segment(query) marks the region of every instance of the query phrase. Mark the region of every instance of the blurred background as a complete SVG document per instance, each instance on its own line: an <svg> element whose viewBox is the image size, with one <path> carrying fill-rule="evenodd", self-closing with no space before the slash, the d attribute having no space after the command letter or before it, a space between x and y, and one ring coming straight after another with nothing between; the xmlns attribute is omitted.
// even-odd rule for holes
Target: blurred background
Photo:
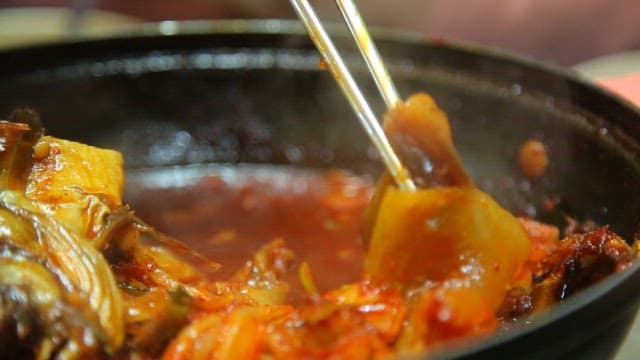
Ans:
<svg viewBox="0 0 640 360"><path fill-rule="evenodd" d="M402 0L398 1L380 0L362 0L357 3L369 25L383 26L422 33L427 37L444 38L468 41L502 48L561 65L572 65L605 55L626 52L640 47L640 1L634 0ZM0 48L19 46L27 43L54 40L62 37L92 34L108 34L138 23L168 20L238 18L293 18L288 0L34 0L0 0ZM323 19L338 19L333 0L315 0L315 4L320 10Z"/></svg>

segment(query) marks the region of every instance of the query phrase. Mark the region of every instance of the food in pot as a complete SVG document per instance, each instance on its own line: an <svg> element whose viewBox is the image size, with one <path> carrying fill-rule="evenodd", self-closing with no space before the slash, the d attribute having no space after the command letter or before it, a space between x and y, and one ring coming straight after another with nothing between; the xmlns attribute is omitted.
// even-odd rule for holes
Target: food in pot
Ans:
<svg viewBox="0 0 640 360"><path fill-rule="evenodd" d="M399 191L383 176L375 188L363 180L336 170L325 174L293 171L284 183L279 179L245 179L239 183L213 177L186 188L148 190L132 196L140 218L122 201L124 177L120 153L43 135L35 113L19 110L1 124L0 222L2 249L0 256L0 352L15 358L158 358L167 359L328 358L367 358L419 353L433 345L466 336L487 336L503 322L540 310L613 272L625 270L636 256L636 251L605 226L590 230L575 226L575 232L561 241L558 228L514 216L473 185L454 150L445 115L427 95L417 95L387 114L386 129L410 171L422 188L413 193ZM179 242L147 225L141 217L185 241Z"/></svg>

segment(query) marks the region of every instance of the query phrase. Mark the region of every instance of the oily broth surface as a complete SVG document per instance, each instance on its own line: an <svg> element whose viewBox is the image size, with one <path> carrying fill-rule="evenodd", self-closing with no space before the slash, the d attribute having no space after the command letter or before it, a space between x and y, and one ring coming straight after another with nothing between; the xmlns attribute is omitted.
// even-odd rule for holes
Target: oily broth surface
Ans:
<svg viewBox="0 0 640 360"><path fill-rule="evenodd" d="M206 273L213 279L227 279L258 251L260 247L275 239L283 239L287 247L294 251L296 259L286 278L291 288L290 300L295 302L303 298L303 293L298 276L298 268L304 260L308 263L319 291L326 291L361 278L364 253L364 246L360 234L361 218L373 190L371 182L337 171L306 173L292 171L271 178L262 176L254 178L250 175L242 175L242 181L232 181L225 177L213 175L203 177L193 184L184 186L156 187L134 186L133 190L128 191L127 202L135 209L138 216L161 231L186 243L189 247L222 265L220 269Z"/></svg>

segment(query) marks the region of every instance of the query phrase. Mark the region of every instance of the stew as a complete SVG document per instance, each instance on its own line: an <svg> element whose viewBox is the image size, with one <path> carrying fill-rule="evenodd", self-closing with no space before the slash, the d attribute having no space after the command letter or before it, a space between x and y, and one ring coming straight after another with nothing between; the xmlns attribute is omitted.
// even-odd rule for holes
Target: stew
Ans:
<svg viewBox="0 0 640 360"><path fill-rule="evenodd" d="M611 273L625 270L637 255L637 250L607 228L587 223L572 223L561 241L558 227L514 216L472 184L453 146L446 116L428 95L418 94L386 114L385 129L420 189L414 192L396 190L387 174L375 185L342 171L319 172L290 170L273 177L228 181L219 177L206 177L193 186L134 191L128 200L137 210L136 214L122 200L124 178L121 154L45 135L35 112L18 110L0 125L2 167L0 199L0 352L16 358L160 358L164 359L339 358L374 358L422 353L433 345L466 336L485 337L499 326L550 306Z"/></svg>

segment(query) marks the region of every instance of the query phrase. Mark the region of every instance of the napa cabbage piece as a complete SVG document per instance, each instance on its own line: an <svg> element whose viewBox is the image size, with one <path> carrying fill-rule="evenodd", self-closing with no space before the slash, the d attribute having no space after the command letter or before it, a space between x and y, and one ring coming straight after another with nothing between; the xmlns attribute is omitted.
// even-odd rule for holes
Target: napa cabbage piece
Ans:
<svg viewBox="0 0 640 360"><path fill-rule="evenodd" d="M432 97L424 93L416 93L404 102L398 102L395 107L384 113L384 130L389 140L417 187L422 188L428 188L440 186L473 187L473 181L467 172L455 147L448 118L445 112L440 108ZM384 172L377 183L376 189L363 217L362 233L366 242L370 239L372 230L376 220L380 204L387 190L395 185L389 172Z"/></svg>
<svg viewBox="0 0 640 360"><path fill-rule="evenodd" d="M531 243L522 224L488 195L476 188L468 175L454 146L450 128L446 115L428 94L415 94L405 102L399 103L385 114L385 131L412 177L421 188L414 192L397 190L384 176L379 183L365 218L365 236L370 243L365 265L366 273L376 281L393 282L408 287L415 287L427 281L438 282L453 278L467 278L485 286L488 291L499 291L494 298L500 298L513 273L520 267L526 258Z"/></svg>
<svg viewBox="0 0 640 360"><path fill-rule="evenodd" d="M0 161L3 167L0 176L0 245L5 249L0 256L0 286L4 289L5 303L32 314L13 322L3 319L3 326L13 329L18 340L24 342L37 357L46 358L53 354L59 358L76 358L104 352L113 354L124 342L123 305L121 295L109 264L92 239L100 238L105 246L112 236L100 231L108 225L110 216L121 204L123 176L121 156L115 152L42 135L37 116L28 110L19 110L11 117L24 123L0 121L0 136L3 146L0 150ZM39 319L43 322L35 333L41 333L41 338L27 338L19 330L30 324L28 319ZM60 321L62 309L73 309L75 321ZM15 291L29 294L16 305ZM10 341L12 336L2 336L2 342Z"/></svg>
<svg viewBox="0 0 640 360"><path fill-rule="evenodd" d="M469 286L481 287L489 294L487 299L492 306L499 304L512 277L527 257L529 248L529 238L520 222L495 202L490 196L475 188L446 188L421 189L414 193L393 189L388 190L381 204L377 222L374 228L365 267L367 273L377 281L396 282L405 286L419 286L427 282L440 282L455 278L467 279Z"/></svg>
<svg viewBox="0 0 640 360"><path fill-rule="evenodd" d="M391 109L384 114L384 130L395 150L418 187L423 188L446 185L451 186L473 186L473 182L467 172L455 147L447 115L430 95L423 93L416 93L403 102L399 102Z"/></svg>
<svg viewBox="0 0 640 360"><path fill-rule="evenodd" d="M96 317L104 335L103 341L109 350L114 350L121 346L124 336L122 300L116 283L108 263L99 251L88 240L84 239L68 229L54 218L39 210L36 204L21 194L10 191L0 192L0 206L27 220L37 236L32 241L38 242L45 250L45 263L68 293L72 293L79 297L77 304L81 307L85 301Z"/></svg>
<svg viewBox="0 0 640 360"><path fill-rule="evenodd" d="M51 136L42 136L33 148L33 164L27 180L25 193L29 198L46 203L55 203L76 202L89 194L98 196L108 203L118 206L122 204L122 195L124 184L123 161L122 156L119 152L108 149L103 149L80 143L56 138Z"/></svg>
<svg viewBox="0 0 640 360"><path fill-rule="evenodd" d="M18 110L11 117L11 121L0 121L0 275L0 351L7 350L12 357L75 359L117 356L122 351L133 354L157 355L186 320L193 298L203 299L219 295L193 285L201 280L199 272L169 250L173 248L187 253L183 244L160 233L136 217L129 207L122 203L124 178L122 156L118 152L44 135L37 114L29 110ZM26 315L21 317L9 316L15 309ZM218 267L214 262L200 261L207 266ZM219 302L235 300L231 294Z"/></svg>
<svg viewBox="0 0 640 360"><path fill-rule="evenodd" d="M96 148L88 145L49 136L42 136L33 147L33 164L26 181L25 196L39 203L41 208L63 223L77 235L88 238L93 238L104 224L107 215L122 205L122 196L124 184L123 161L121 154L113 150ZM105 243L99 243L98 248L104 247Z"/></svg>
<svg viewBox="0 0 640 360"><path fill-rule="evenodd" d="M411 349L419 351L430 344L468 334L478 335L493 330L497 324L495 314L510 287L514 277L528 256L530 243L528 236L519 221L501 207L488 195L472 187L443 187L421 190L411 193L395 189L388 189L381 203L365 263L365 273L376 283L391 284L408 291L409 317L397 346L404 351Z"/></svg>
<svg viewBox="0 0 640 360"><path fill-rule="evenodd" d="M365 236L370 244L365 261L365 275L374 282L396 286L409 292L410 316L404 332L399 341L400 347L421 349L428 344L466 333L477 333L496 325L495 313L512 283L514 276L523 265L529 253L530 240L522 224L488 195L476 188L468 176L454 147L450 129L446 116L431 97L425 94L417 94L389 111L385 116L385 130L403 162L420 188L413 192L403 191L394 187L387 176L382 178L365 217ZM450 313L446 320L428 319L429 314Z"/></svg>
<svg viewBox="0 0 640 360"><path fill-rule="evenodd" d="M25 349L20 344L31 344L31 351L37 358L44 359L55 357L61 359L84 357L94 357L103 351L99 348L101 331L84 316L81 308L70 306L70 299L65 299L65 293L52 273L38 262L25 256L16 254L12 257L0 257L0 321L3 337L0 348L4 356L11 358L23 358ZM12 332L16 338L12 339Z"/></svg>

